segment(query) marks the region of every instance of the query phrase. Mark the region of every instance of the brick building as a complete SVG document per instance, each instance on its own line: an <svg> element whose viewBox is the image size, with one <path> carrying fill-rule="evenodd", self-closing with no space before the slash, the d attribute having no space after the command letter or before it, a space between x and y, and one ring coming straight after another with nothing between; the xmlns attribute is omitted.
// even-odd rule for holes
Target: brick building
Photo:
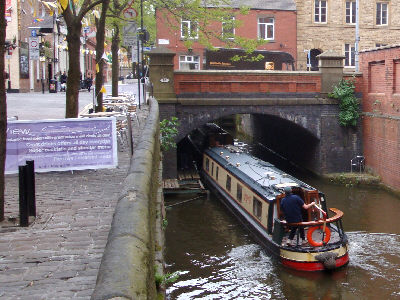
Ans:
<svg viewBox="0 0 400 300"><path fill-rule="evenodd" d="M222 35L227 34L254 39L263 39L267 42L256 49L261 50L273 51L287 53L295 60L297 55L296 44L296 10L294 0L272 1L273 0L263 1L252 0L250 1L232 1L231 12L238 12L241 5L251 8L248 14L234 14L235 21L239 21L241 25L234 29L225 27L223 22L215 22L209 26L216 32L220 32ZM206 62L205 47L198 42L197 27L194 20L181 20L181 24L165 15L165 11L156 10L157 33L156 37L158 45L166 47L177 54L174 63L175 69L182 70L192 69L199 70L204 69ZM189 49L183 44L188 33L192 33L193 45ZM222 48L226 45L214 37L211 42L214 47ZM173 30L171 26L165 26L170 22L175 25L180 30Z"/></svg>
<svg viewBox="0 0 400 300"><path fill-rule="evenodd" d="M350 71L354 70L355 62L354 50L355 51L356 0L296 0L297 18L297 70L306 70L307 66L313 69L317 68L317 61L315 57L319 54L328 50L333 50L346 56L345 63L345 67ZM359 34L360 38L359 49L363 50L391 44L398 43L400 24L400 0L359 0ZM307 58L310 52L310 59Z"/></svg>
<svg viewBox="0 0 400 300"><path fill-rule="evenodd" d="M382 48L363 51L360 54L360 70L363 74L363 102L362 104L364 113L362 118L364 151L366 166L381 177L383 183L400 191L400 158L399 154L400 144L400 46L395 46L391 47L387 46Z"/></svg>

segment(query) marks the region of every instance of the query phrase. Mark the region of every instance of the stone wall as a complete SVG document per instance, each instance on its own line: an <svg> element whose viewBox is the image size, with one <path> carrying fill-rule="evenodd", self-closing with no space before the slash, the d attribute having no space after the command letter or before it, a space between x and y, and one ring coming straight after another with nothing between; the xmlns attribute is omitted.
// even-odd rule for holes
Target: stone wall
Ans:
<svg viewBox="0 0 400 300"><path fill-rule="evenodd" d="M344 55L344 44L355 44L355 25L346 24L345 15L345 0L328 1L327 22L323 24L314 22L313 8L314 0L296 0L297 16L297 70L306 70L307 50L312 49L318 49L322 52L329 50L333 50ZM379 1L388 3L389 9L389 18L387 26L383 26L375 25L376 7L376 1L360 1L360 50L374 48L377 43L384 44L394 44L398 43L398 31L400 28L400 0ZM354 68L349 68L349 70L354 70Z"/></svg>
<svg viewBox="0 0 400 300"><path fill-rule="evenodd" d="M157 102L151 97L150 101L151 109L141 139L132 157L130 170L123 186L115 211L111 228L99 271L95 290L91 299L156 299L157 295L155 273L163 274L162 263L163 236L161 227L162 217L161 169L159 134L159 111ZM159 250L158 255L155 249Z"/></svg>
<svg viewBox="0 0 400 300"><path fill-rule="evenodd" d="M362 52L360 56L360 66L364 76L363 95L363 127L364 151L366 166L382 178L383 183L395 189L400 190L400 158L399 154L400 142L400 46L391 48Z"/></svg>

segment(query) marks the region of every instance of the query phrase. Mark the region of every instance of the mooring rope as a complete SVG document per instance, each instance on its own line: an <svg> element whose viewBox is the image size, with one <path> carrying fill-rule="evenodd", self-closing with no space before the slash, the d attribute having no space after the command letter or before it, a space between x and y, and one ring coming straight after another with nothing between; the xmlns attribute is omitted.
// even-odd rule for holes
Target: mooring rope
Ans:
<svg viewBox="0 0 400 300"><path fill-rule="evenodd" d="M200 198L205 197L203 196L204 195L200 196L186 200L173 204L166 206L165 207L167 208L181 204L195 200L199 199Z"/></svg>

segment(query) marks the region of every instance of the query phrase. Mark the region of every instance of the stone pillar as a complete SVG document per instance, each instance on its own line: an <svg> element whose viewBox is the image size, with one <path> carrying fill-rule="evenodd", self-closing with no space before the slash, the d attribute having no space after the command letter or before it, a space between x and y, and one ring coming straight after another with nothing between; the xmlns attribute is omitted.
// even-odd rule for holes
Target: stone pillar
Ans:
<svg viewBox="0 0 400 300"><path fill-rule="evenodd" d="M160 103L167 102L167 103L176 102L176 95L174 89L174 65L173 61L175 53L168 49L163 47L159 47L154 49L147 53L150 58L149 72L150 76L150 81L153 85L153 94L155 99Z"/></svg>
<svg viewBox="0 0 400 300"><path fill-rule="evenodd" d="M346 57L331 50L323 53L317 56L319 60L319 69L321 73L322 78L321 83L321 94L325 96L333 91L333 87L342 80L343 76L343 59Z"/></svg>
<svg viewBox="0 0 400 300"><path fill-rule="evenodd" d="M153 86L153 96L159 102L160 117L160 121L164 119L169 119L174 116L176 116L176 104L177 100L174 88L174 64L173 62L175 53L168 49L163 47L157 47L146 54L150 57L149 73L150 75L150 81ZM173 178L177 178L177 153L176 149L172 149L163 153L163 179Z"/></svg>

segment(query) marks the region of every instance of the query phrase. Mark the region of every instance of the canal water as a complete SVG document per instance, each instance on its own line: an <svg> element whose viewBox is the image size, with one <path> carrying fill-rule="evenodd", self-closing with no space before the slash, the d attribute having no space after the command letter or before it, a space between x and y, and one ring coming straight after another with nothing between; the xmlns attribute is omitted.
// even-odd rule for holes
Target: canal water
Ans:
<svg viewBox="0 0 400 300"><path fill-rule="evenodd" d="M296 176L325 193L329 207L336 207L344 212L343 224L349 239L349 248L350 262L348 266L334 272L305 273L293 271L281 266L275 259L267 254L255 241L246 229L231 215L215 196L206 197L180 196L166 197L167 213L168 225L166 229L166 261L168 273L179 272L180 276L175 282L168 285L167 292L168 299L305 299L309 300L320 299L400 299L400 199L382 190L363 187L349 187L334 185L301 172L297 172ZM279 165L283 169L294 169L289 166ZM177 203L197 197L196 199L179 204Z"/></svg>

